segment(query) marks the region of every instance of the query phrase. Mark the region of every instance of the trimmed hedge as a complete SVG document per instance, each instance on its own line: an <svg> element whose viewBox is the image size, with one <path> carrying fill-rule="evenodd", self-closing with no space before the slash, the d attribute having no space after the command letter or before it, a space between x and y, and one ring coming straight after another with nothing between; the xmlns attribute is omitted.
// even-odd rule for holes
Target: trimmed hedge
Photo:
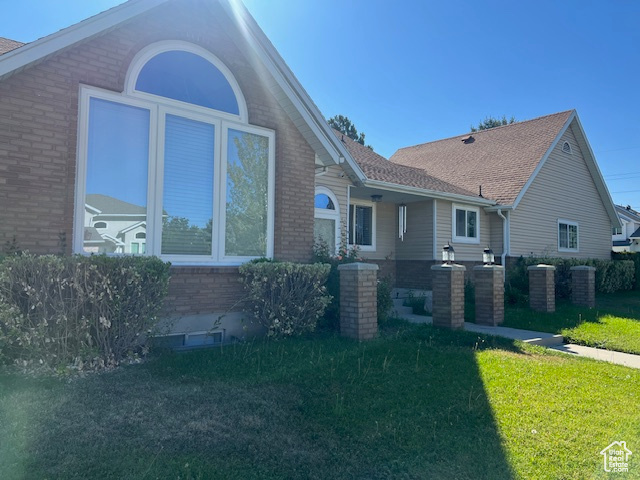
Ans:
<svg viewBox="0 0 640 480"><path fill-rule="evenodd" d="M170 265L153 257L133 257L81 256L65 257L50 255L40 256L25 254L6 257L0 265L0 358L23 366L38 365L52 369L74 368L79 370L112 367L145 351L140 338L154 326L168 288Z"/></svg>
<svg viewBox="0 0 640 480"><path fill-rule="evenodd" d="M529 291L528 266L540 264L552 265L556 267L555 277L556 293L557 298L571 298L571 267L583 265L591 266L596 268L596 293L611 293L624 290L632 290L635 279L635 267L633 262L628 260L620 261L592 259L524 257L520 257L516 262L509 266L507 272L506 299L508 303L526 303Z"/></svg>
<svg viewBox="0 0 640 480"><path fill-rule="evenodd" d="M636 252L612 252L612 259L615 261L633 261L635 269L634 290L640 290L640 253Z"/></svg>
<svg viewBox="0 0 640 480"><path fill-rule="evenodd" d="M318 320L323 314L331 298L326 292L325 283L331 267L326 264L299 264L287 262L276 262L260 260L247 263L240 267L241 280L248 295L246 302L256 321L267 329L268 336L277 338L298 335L315 330Z"/></svg>

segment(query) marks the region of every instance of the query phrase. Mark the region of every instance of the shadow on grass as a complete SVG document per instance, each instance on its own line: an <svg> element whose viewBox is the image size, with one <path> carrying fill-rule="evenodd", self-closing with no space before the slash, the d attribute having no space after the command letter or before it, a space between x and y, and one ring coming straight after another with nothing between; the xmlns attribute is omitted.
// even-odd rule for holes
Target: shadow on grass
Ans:
<svg viewBox="0 0 640 480"><path fill-rule="evenodd" d="M30 438L22 459L34 478L304 478L511 479L515 476L507 459L475 356L480 349L497 348L518 352L518 348L510 341L424 326L393 325L383 332L382 338L364 344L332 336L276 342L263 341L203 351L164 355L146 364L62 383L39 408L47 413L25 426Z"/></svg>

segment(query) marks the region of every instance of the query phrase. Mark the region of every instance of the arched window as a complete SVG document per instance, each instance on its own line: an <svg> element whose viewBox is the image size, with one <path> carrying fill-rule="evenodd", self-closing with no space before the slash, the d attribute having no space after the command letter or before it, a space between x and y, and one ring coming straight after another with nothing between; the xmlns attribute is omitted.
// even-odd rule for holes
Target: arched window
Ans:
<svg viewBox="0 0 640 480"><path fill-rule="evenodd" d="M563 144L563 145L562 149L564 153L570 154L572 153L572 149L570 144L569 143L565 141Z"/></svg>
<svg viewBox="0 0 640 480"><path fill-rule="evenodd" d="M146 239L146 233L144 232L138 232L140 233L136 233L135 238L138 239Z"/></svg>
<svg viewBox="0 0 640 480"><path fill-rule="evenodd" d="M94 227L97 229L103 229L107 228L107 223L105 222L99 221L101 222L96 222L94 223Z"/></svg>
<svg viewBox="0 0 640 480"><path fill-rule="evenodd" d="M76 197L77 209L82 212L87 196L99 195L110 214L131 223L123 231L143 221L147 232L136 235L130 253L157 255L175 263L202 264L240 264L252 258L273 256L274 222L275 131L249 124L246 101L233 74L216 56L201 47L183 41L157 42L145 48L134 57L127 74L124 93L119 94L87 86L81 86L78 182ZM84 217L77 214L73 249L77 252L90 251L81 234Z"/></svg>
<svg viewBox="0 0 640 480"><path fill-rule="evenodd" d="M326 246L327 250L331 255L335 254L340 243L340 222L339 205L335 196L331 190L325 187L316 187L315 196L314 237L314 242L318 245Z"/></svg>

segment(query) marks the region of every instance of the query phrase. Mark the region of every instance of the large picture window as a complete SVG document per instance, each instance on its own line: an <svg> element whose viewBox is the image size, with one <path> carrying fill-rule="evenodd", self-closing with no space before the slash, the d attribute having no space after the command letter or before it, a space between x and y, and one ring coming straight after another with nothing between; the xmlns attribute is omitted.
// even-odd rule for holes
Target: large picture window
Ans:
<svg viewBox="0 0 640 480"><path fill-rule="evenodd" d="M187 51L146 51L132 65L133 75L124 94L117 94L90 87L81 87L76 223L73 249L79 253L113 253L157 255L176 263L238 264L254 257L273 256L274 190L274 131L246 124L246 105L235 81L217 59L195 47L180 43ZM181 71L173 62L185 61L193 75L155 75L159 71Z"/></svg>

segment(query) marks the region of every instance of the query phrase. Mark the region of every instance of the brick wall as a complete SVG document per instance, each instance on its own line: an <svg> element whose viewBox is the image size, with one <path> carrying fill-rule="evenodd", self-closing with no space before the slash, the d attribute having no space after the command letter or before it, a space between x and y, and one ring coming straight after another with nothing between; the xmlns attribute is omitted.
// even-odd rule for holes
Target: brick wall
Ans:
<svg viewBox="0 0 640 480"><path fill-rule="evenodd" d="M543 312L555 312L555 267L548 265L537 265L528 267L529 281L529 303L532 310Z"/></svg>
<svg viewBox="0 0 640 480"><path fill-rule="evenodd" d="M376 337L378 332L377 313L377 265L361 263L342 264L338 268L340 275L340 327L341 335L360 340L368 340Z"/></svg>
<svg viewBox="0 0 640 480"><path fill-rule="evenodd" d="M572 291L571 296L573 304L593 308L595 307L595 278L596 268L587 266L575 266L570 268L572 281Z"/></svg>
<svg viewBox="0 0 640 480"><path fill-rule="evenodd" d="M475 286L475 297L476 323L493 326L502 324L504 321L504 267L500 266L474 266Z"/></svg>
<svg viewBox="0 0 640 480"><path fill-rule="evenodd" d="M223 21L227 16L217 5L199 0L191 0L190 4L169 2L122 26L48 58L0 81L0 238L0 245L15 236L21 248L37 253L71 253L73 232L79 85L83 84L118 92L124 90L126 73L134 56L147 45L162 40L182 40L196 44L210 51L224 62L236 77L247 103L250 123L276 131L275 257L283 260L306 261L311 257L313 243L314 153L265 85L272 81L266 71L259 71L239 34ZM174 310L203 311L208 305L222 310L234 302L235 273L219 268L198 269L177 267L172 270L170 300L175 303Z"/></svg>
<svg viewBox="0 0 640 480"><path fill-rule="evenodd" d="M464 283L465 267L460 265L433 265L431 269L433 276L433 325L450 328L463 328L464 324Z"/></svg>
<svg viewBox="0 0 640 480"><path fill-rule="evenodd" d="M192 0L190 5L168 3L116 29L56 55L0 81L0 231L0 244L14 236L22 247L36 253L58 253L61 248L59 236L62 232L66 237L66 252L71 253L74 202L79 84L84 84L119 92L123 91L126 73L131 61L138 51L151 43L162 40L183 40L202 46L220 58L233 73L240 85L248 105L250 123L276 130L276 187L275 254L278 258L300 261L310 259L313 239L314 153L265 86L269 75L263 71L257 72L238 33L222 22L226 15L219 6L197 0Z"/></svg>

